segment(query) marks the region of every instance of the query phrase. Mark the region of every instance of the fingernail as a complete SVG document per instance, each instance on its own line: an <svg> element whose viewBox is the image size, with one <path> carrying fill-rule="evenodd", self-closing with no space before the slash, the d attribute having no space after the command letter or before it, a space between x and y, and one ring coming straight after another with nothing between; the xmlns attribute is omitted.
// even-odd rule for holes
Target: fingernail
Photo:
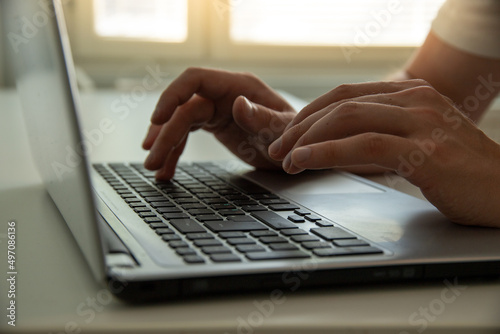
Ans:
<svg viewBox="0 0 500 334"><path fill-rule="evenodd" d="M272 155L276 155L280 151L282 143L282 138L280 137L269 146L269 154Z"/></svg>
<svg viewBox="0 0 500 334"><path fill-rule="evenodd" d="M245 97L243 95L243 97L245 104L245 115L247 118L251 118L253 117L255 113L255 109L253 104Z"/></svg>
<svg viewBox="0 0 500 334"><path fill-rule="evenodd" d="M293 157L296 162L300 163L304 162L310 158L312 150L308 147L304 147L296 149L295 149L293 153Z"/></svg>

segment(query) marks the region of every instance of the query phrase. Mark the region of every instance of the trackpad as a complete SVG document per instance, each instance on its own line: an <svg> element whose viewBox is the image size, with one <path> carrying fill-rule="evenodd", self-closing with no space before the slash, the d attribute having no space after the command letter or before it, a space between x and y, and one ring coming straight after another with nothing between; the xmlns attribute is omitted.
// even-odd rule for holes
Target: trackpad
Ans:
<svg viewBox="0 0 500 334"><path fill-rule="evenodd" d="M254 171L246 174L251 178L264 185L270 187L275 191L284 192L295 195L315 195L365 193L379 193L386 192L381 188L376 187L362 181L362 180L348 174L339 173L332 170L324 170L322 171L309 171L294 175L290 175L282 173L274 173Z"/></svg>
<svg viewBox="0 0 500 334"><path fill-rule="evenodd" d="M384 191L362 182L339 173L332 173L327 177L314 173L307 176L307 179L287 187L286 191L291 194L304 195L317 195L336 194L359 193L379 193Z"/></svg>

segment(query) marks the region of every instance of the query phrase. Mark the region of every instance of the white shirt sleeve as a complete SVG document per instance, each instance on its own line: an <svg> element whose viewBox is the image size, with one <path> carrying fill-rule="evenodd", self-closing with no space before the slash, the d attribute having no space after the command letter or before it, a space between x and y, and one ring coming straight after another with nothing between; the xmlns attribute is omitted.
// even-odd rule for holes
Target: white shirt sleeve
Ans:
<svg viewBox="0 0 500 334"><path fill-rule="evenodd" d="M432 24L432 31L440 38L447 43L459 49L478 55L491 58L500 58L500 0L447 0L439 11Z"/></svg>

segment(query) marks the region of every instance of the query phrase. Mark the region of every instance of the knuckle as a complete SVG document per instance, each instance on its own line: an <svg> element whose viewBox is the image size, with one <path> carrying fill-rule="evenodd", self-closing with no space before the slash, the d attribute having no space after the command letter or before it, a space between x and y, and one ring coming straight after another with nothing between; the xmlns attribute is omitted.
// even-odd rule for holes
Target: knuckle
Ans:
<svg viewBox="0 0 500 334"><path fill-rule="evenodd" d="M389 148L387 141L379 135L375 133L367 133L362 135L363 137L363 154L370 158L371 157L373 158L382 156L386 154Z"/></svg>
<svg viewBox="0 0 500 334"><path fill-rule="evenodd" d="M343 99L347 96L351 96L354 89L354 85L352 84L342 84L331 90L328 94L338 99Z"/></svg>
<svg viewBox="0 0 500 334"><path fill-rule="evenodd" d="M202 68L193 66L191 66L186 69L185 70L183 74L190 76L195 75L203 70Z"/></svg>
<svg viewBox="0 0 500 334"><path fill-rule="evenodd" d="M403 97L411 100L421 105L426 104L438 104L444 100L441 94L431 86L425 85L421 86L414 87L401 91L400 93Z"/></svg>
<svg viewBox="0 0 500 334"><path fill-rule="evenodd" d="M287 139L289 139L296 138L301 136L303 132L303 128L302 123L298 123L290 128L286 133L285 135Z"/></svg>
<svg viewBox="0 0 500 334"><path fill-rule="evenodd" d="M334 109L334 116L336 120L341 121L345 121L353 118L357 114L355 113L359 108L360 107L359 103L352 101L347 101L342 103Z"/></svg>

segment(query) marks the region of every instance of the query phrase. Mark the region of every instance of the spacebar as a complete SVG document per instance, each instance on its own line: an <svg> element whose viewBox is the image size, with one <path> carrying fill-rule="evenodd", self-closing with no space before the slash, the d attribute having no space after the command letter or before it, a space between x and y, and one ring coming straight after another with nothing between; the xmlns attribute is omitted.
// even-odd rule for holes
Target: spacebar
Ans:
<svg viewBox="0 0 500 334"><path fill-rule="evenodd" d="M251 252L246 254L246 257L251 260L268 260L285 259L304 258L308 258L311 256L310 255L301 251L297 250L293 251L285 251L263 252Z"/></svg>

